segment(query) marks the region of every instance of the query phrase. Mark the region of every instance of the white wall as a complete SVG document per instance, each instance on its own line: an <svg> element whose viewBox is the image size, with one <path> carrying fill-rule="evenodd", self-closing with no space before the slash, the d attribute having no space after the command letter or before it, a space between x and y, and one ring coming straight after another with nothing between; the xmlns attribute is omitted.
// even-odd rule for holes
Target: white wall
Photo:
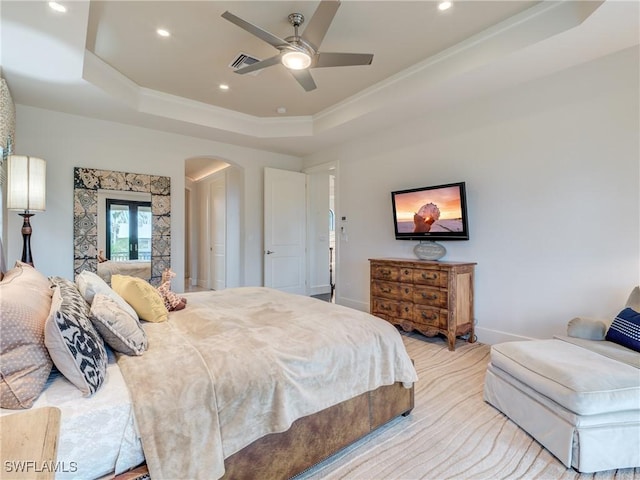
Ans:
<svg viewBox="0 0 640 480"><path fill-rule="evenodd" d="M476 261L475 308L479 340L489 342L522 337L545 337L564 332L568 320L577 315L611 317L620 310L632 287L640 281L639 52L634 48L495 95L439 111L430 112L420 119L367 138L362 138L305 159L305 167L329 161L339 161L338 194L340 198L338 217L347 216L348 242L339 235L338 302L368 311L369 303L369 257L413 257L414 242L394 240L390 194L393 190L466 180L471 241L444 243L449 252L443 260Z"/></svg>
<svg viewBox="0 0 640 480"><path fill-rule="evenodd" d="M177 274L172 285L178 292L183 288L184 274L184 194L185 188L184 159L200 156L212 156L236 165L244 170L243 212L244 226L243 263L246 267L242 276L245 285L262 285L262 214L263 166L300 171L301 161L296 157L277 154L196 138L45 110L17 104L16 153L38 156L47 160L47 210L31 218L33 227L32 248L35 266L46 275L59 275L69 278L73 277L73 167L85 167L170 176L172 184L172 268ZM22 250L21 219L15 212L8 212L8 235L6 249L9 264L20 258Z"/></svg>

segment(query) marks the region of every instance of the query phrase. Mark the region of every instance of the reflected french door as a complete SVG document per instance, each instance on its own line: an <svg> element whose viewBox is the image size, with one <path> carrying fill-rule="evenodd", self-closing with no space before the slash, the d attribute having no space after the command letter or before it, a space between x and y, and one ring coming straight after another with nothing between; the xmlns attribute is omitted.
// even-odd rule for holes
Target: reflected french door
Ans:
<svg viewBox="0 0 640 480"><path fill-rule="evenodd" d="M152 224L151 203L113 199L106 199L106 220L107 226L106 237L106 257L112 261L151 260L151 238Z"/></svg>

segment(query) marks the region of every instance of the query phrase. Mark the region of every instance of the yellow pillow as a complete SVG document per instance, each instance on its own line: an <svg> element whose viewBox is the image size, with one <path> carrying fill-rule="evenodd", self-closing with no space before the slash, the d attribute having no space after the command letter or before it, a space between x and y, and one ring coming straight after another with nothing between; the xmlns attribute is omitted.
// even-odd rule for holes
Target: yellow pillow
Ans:
<svg viewBox="0 0 640 480"><path fill-rule="evenodd" d="M168 320L168 311L164 304L164 300L155 288L143 279L135 277L116 274L111 276L111 283L113 290L125 300L136 312L139 318L151 322L161 322Z"/></svg>

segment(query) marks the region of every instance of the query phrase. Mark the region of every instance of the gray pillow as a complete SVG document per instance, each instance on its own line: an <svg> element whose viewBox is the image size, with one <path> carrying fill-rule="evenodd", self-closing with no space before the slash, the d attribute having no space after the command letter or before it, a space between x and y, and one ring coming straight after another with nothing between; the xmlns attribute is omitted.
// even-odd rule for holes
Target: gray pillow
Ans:
<svg viewBox="0 0 640 480"><path fill-rule="evenodd" d="M116 351L129 355L141 355L147 349L148 345L146 334L140 325L138 320L132 316L119 305L117 301L105 294L98 293L94 297L90 312L90 320L108 345Z"/></svg>
<svg viewBox="0 0 640 480"><path fill-rule="evenodd" d="M632 308L635 312L640 312L640 287L636 286L632 291L626 303L625 307Z"/></svg>
<svg viewBox="0 0 640 480"><path fill-rule="evenodd" d="M607 326L604 322L600 320L578 317L576 317L569 321L567 328L567 336L589 340L604 340L606 335Z"/></svg>
<svg viewBox="0 0 640 480"><path fill-rule="evenodd" d="M135 310L102 279L96 274L90 271L84 270L76 277L76 282L78 289L88 304L92 304L95 294L103 294L109 296L114 300L126 311L132 316L138 320L138 316Z"/></svg>

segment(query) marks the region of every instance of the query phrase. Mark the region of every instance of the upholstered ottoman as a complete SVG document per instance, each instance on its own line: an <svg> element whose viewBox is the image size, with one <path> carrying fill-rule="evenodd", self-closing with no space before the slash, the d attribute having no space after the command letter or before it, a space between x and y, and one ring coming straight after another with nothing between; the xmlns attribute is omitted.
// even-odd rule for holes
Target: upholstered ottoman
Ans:
<svg viewBox="0 0 640 480"><path fill-rule="evenodd" d="M557 337L553 339L501 343L491 347L491 357L485 380L484 399L501 411L531 435L568 467L574 467L581 473L640 466L640 354L612 342L586 340L569 337Z"/></svg>

